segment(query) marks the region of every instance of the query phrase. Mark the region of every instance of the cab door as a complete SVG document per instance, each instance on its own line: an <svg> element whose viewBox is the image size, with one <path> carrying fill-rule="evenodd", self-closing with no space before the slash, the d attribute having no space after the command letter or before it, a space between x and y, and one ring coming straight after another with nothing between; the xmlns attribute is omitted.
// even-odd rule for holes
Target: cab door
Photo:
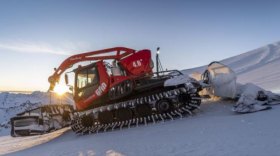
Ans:
<svg viewBox="0 0 280 156"><path fill-rule="evenodd" d="M75 94L76 99L86 98L88 97L96 91L99 85L99 75L96 66L96 64L93 65L78 71L76 74L76 85Z"/></svg>
<svg viewBox="0 0 280 156"><path fill-rule="evenodd" d="M75 94L74 92L75 98L75 103L77 110L83 110L88 108L89 107L93 107L97 104L99 103L106 102L107 97L102 95L108 94L109 81L109 77L105 67L102 61L100 61L75 71L76 75L75 84Z"/></svg>

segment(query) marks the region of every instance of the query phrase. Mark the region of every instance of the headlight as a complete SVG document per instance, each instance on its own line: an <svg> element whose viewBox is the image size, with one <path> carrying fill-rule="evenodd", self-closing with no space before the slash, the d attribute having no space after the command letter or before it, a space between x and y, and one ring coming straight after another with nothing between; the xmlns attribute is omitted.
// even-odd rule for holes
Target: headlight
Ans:
<svg viewBox="0 0 280 156"><path fill-rule="evenodd" d="M115 93L115 88L113 86L110 90L110 93L109 94L111 98L113 98Z"/></svg>
<svg viewBox="0 0 280 156"><path fill-rule="evenodd" d="M113 86L111 89L111 92L114 92L115 88Z"/></svg>
<svg viewBox="0 0 280 156"><path fill-rule="evenodd" d="M124 92L124 86L122 84L120 87L120 94L123 94Z"/></svg>

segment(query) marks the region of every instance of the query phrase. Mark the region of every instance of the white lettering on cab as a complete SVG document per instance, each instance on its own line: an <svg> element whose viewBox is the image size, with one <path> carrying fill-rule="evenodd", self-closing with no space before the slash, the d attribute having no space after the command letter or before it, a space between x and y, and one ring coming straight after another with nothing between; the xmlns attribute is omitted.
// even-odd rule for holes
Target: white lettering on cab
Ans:
<svg viewBox="0 0 280 156"><path fill-rule="evenodd" d="M143 64L141 64L142 59L140 60L133 61L133 67L136 67L134 68L139 67Z"/></svg>
<svg viewBox="0 0 280 156"><path fill-rule="evenodd" d="M107 86L105 83L102 83L97 89L95 92L99 97L105 90Z"/></svg>
<svg viewBox="0 0 280 156"><path fill-rule="evenodd" d="M106 83L102 83L97 89L95 92L97 96L101 96L101 95L105 90L107 86ZM90 96L85 100L84 101L85 104L87 102L96 96L94 94Z"/></svg>

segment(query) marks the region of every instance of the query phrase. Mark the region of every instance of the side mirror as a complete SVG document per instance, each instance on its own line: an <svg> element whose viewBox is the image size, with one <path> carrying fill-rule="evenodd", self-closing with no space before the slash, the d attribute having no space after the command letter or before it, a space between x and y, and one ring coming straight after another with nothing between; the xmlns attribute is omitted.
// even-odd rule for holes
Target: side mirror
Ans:
<svg viewBox="0 0 280 156"><path fill-rule="evenodd" d="M70 86L69 89L71 91L73 91L73 86Z"/></svg>
<svg viewBox="0 0 280 156"><path fill-rule="evenodd" d="M68 78L68 75L66 73L65 75L65 82L67 86L69 82Z"/></svg>

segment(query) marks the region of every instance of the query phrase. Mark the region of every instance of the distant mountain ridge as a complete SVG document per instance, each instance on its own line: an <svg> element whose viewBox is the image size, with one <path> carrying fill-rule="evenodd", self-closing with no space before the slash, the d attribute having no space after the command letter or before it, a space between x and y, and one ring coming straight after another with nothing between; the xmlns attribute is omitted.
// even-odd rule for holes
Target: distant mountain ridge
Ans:
<svg viewBox="0 0 280 156"><path fill-rule="evenodd" d="M35 91L6 91L0 90L0 93L5 93L5 92L17 94L23 93L21 94L30 94L34 92Z"/></svg>

